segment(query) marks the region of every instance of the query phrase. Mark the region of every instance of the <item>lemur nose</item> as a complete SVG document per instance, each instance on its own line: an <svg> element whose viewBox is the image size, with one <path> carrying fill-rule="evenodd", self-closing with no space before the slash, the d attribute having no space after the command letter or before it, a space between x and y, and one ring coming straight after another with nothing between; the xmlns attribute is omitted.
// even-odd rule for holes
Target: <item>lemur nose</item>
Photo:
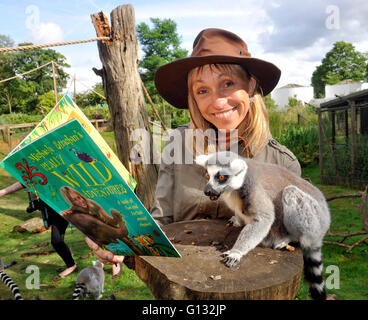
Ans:
<svg viewBox="0 0 368 320"><path fill-rule="evenodd" d="M212 195L211 194L211 191L206 189L205 191L205 195L208 196Z"/></svg>
<svg viewBox="0 0 368 320"><path fill-rule="evenodd" d="M210 196L212 193L212 189L208 184L205 189L205 192L204 192L206 196Z"/></svg>

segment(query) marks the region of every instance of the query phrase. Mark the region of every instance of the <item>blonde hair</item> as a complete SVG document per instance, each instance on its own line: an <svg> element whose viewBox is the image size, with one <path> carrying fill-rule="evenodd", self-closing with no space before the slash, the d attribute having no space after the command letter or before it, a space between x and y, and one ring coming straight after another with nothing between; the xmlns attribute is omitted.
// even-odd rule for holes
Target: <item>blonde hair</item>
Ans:
<svg viewBox="0 0 368 320"><path fill-rule="evenodd" d="M246 142L245 146L249 151L249 156L253 157L263 150L263 148L267 142L269 133L269 128L268 113L262 98L260 90L256 87L248 113L242 122L238 127L238 134L240 139ZM190 70L188 77L188 103L191 121L191 129L201 129L203 132L215 126L206 120L202 115L194 98L193 89L193 82L194 74L199 73L203 70L203 66ZM215 68L227 74L234 74L241 77L246 77L249 81L252 76L244 69L240 65L234 64L214 64L209 66L211 68ZM205 153L209 153L217 150L209 150L208 145L208 139L206 139L206 145L203 151ZM196 155L196 138L194 135L193 140L193 150Z"/></svg>

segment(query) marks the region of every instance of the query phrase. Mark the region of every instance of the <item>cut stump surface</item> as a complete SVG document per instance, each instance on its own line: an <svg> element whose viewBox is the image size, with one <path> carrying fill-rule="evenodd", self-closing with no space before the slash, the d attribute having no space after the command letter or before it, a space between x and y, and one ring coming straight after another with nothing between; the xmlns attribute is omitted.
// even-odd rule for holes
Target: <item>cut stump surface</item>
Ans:
<svg viewBox="0 0 368 320"><path fill-rule="evenodd" d="M135 270L137 274L149 287L156 299L222 299L226 300L243 299L294 299L299 287L303 266L303 260L301 250L297 249L293 252L257 247L242 258L240 263L233 268L226 267L221 261L221 253L231 248L242 228L226 226L227 221L221 220L194 220L175 223L165 226L163 230L181 254L182 258L174 258L147 256L135 256Z"/></svg>

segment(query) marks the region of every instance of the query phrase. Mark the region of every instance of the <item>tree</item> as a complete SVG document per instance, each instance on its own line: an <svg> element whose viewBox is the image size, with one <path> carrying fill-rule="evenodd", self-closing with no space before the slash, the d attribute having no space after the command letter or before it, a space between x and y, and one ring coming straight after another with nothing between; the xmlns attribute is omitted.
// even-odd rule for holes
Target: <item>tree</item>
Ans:
<svg viewBox="0 0 368 320"><path fill-rule="evenodd" d="M39 104L40 112L44 115L46 115L55 105L55 96L53 91L51 90L39 96Z"/></svg>
<svg viewBox="0 0 368 320"><path fill-rule="evenodd" d="M326 55L322 62L313 73L311 81L314 88L315 97L323 97L325 94L325 84L335 84L343 80L352 80L359 81L368 79L367 66L367 59L366 55L356 50L352 44L343 41L339 41L334 43L333 47Z"/></svg>
<svg viewBox="0 0 368 320"><path fill-rule="evenodd" d="M56 82L57 90L60 91L66 86L69 76L63 69L63 67L71 67L66 62L66 57L52 49L33 49L18 52L15 55L13 68L17 74L23 73L30 70L52 61L56 62L55 66L56 74ZM31 112L35 110L39 104L39 100L38 97L54 89L53 80L52 65L47 66L24 76L21 78L26 81L28 85L34 88L34 95L28 99L25 104L25 112ZM23 43L19 46L26 45L31 45L31 43Z"/></svg>
<svg viewBox="0 0 368 320"><path fill-rule="evenodd" d="M153 101L158 102L158 95L154 85L154 75L158 67L177 59L186 57L188 54L187 50L180 48L181 40L180 36L177 33L177 26L175 21L169 19L149 18L153 25L152 29L145 23L140 23L137 27L137 33L139 42L144 53L144 57L140 62L140 75Z"/></svg>
<svg viewBox="0 0 368 320"><path fill-rule="evenodd" d="M87 91L81 92L76 94L75 101L78 106L82 108L90 106L95 106L99 105L99 106L107 104L106 103L106 99L105 99L98 95L94 92L90 90L85 90ZM93 90L104 96L104 91L102 85L102 83L98 83L93 86Z"/></svg>
<svg viewBox="0 0 368 320"><path fill-rule="evenodd" d="M19 78L0 84L0 112L12 112L16 111L26 113L40 113L40 97L52 90L53 90L53 77L51 65L45 67ZM24 51L5 53L0 54L0 79L5 79L25 72L38 67L51 61L55 62L59 65L55 65L57 88L59 92L65 87L69 76L62 67L70 67L66 62L66 57L52 49L33 49ZM0 34L0 46L6 47L15 45L12 39L6 36ZM24 43L19 45L29 45L32 43Z"/></svg>
<svg viewBox="0 0 368 320"><path fill-rule="evenodd" d="M19 81L15 80L11 81L0 83L0 113L3 113L7 111L12 112L12 107L15 101L17 96L16 94L16 90L19 85ZM14 59L14 54L9 52L7 53L0 53L0 81L11 77L15 75L15 73L12 67ZM14 46L14 41L9 37L4 35L0 35L0 47L3 48Z"/></svg>

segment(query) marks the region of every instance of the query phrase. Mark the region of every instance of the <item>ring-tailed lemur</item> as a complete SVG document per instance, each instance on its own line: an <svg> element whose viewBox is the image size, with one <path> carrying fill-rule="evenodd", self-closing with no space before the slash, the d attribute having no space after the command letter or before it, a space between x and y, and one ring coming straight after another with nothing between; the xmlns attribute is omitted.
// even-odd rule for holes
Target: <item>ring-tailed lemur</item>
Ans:
<svg viewBox="0 0 368 320"><path fill-rule="evenodd" d="M284 168L273 164L263 163L254 160L241 158L237 154L227 151L206 155L196 157L196 163L207 169L206 177L208 182L204 193L213 200L217 200L221 195L229 207L234 209L236 215L229 220L236 226L244 226L231 250L223 253L223 261L228 267L232 267L240 262L241 257L260 244L278 249L286 247L289 242L299 242L303 250L304 266L305 277L310 286L310 293L313 299L325 299L326 295L322 273L322 240L330 225L330 215L326 200L322 193L313 185Z"/></svg>
<svg viewBox="0 0 368 320"><path fill-rule="evenodd" d="M0 257L0 278L4 283L6 285L11 289L12 293L14 296L15 300L23 300L23 299L20 293L19 289L17 285L4 271L6 268L11 266L16 263L14 262L12 262L4 266L2 259Z"/></svg>
<svg viewBox="0 0 368 320"><path fill-rule="evenodd" d="M93 266L84 268L78 275L76 281L76 286L72 298L74 300L78 300L80 296L85 297L90 293L94 295L94 298L98 300L102 297L102 292L104 292L104 283L105 277L103 267L104 265L99 261L94 261Z"/></svg>

